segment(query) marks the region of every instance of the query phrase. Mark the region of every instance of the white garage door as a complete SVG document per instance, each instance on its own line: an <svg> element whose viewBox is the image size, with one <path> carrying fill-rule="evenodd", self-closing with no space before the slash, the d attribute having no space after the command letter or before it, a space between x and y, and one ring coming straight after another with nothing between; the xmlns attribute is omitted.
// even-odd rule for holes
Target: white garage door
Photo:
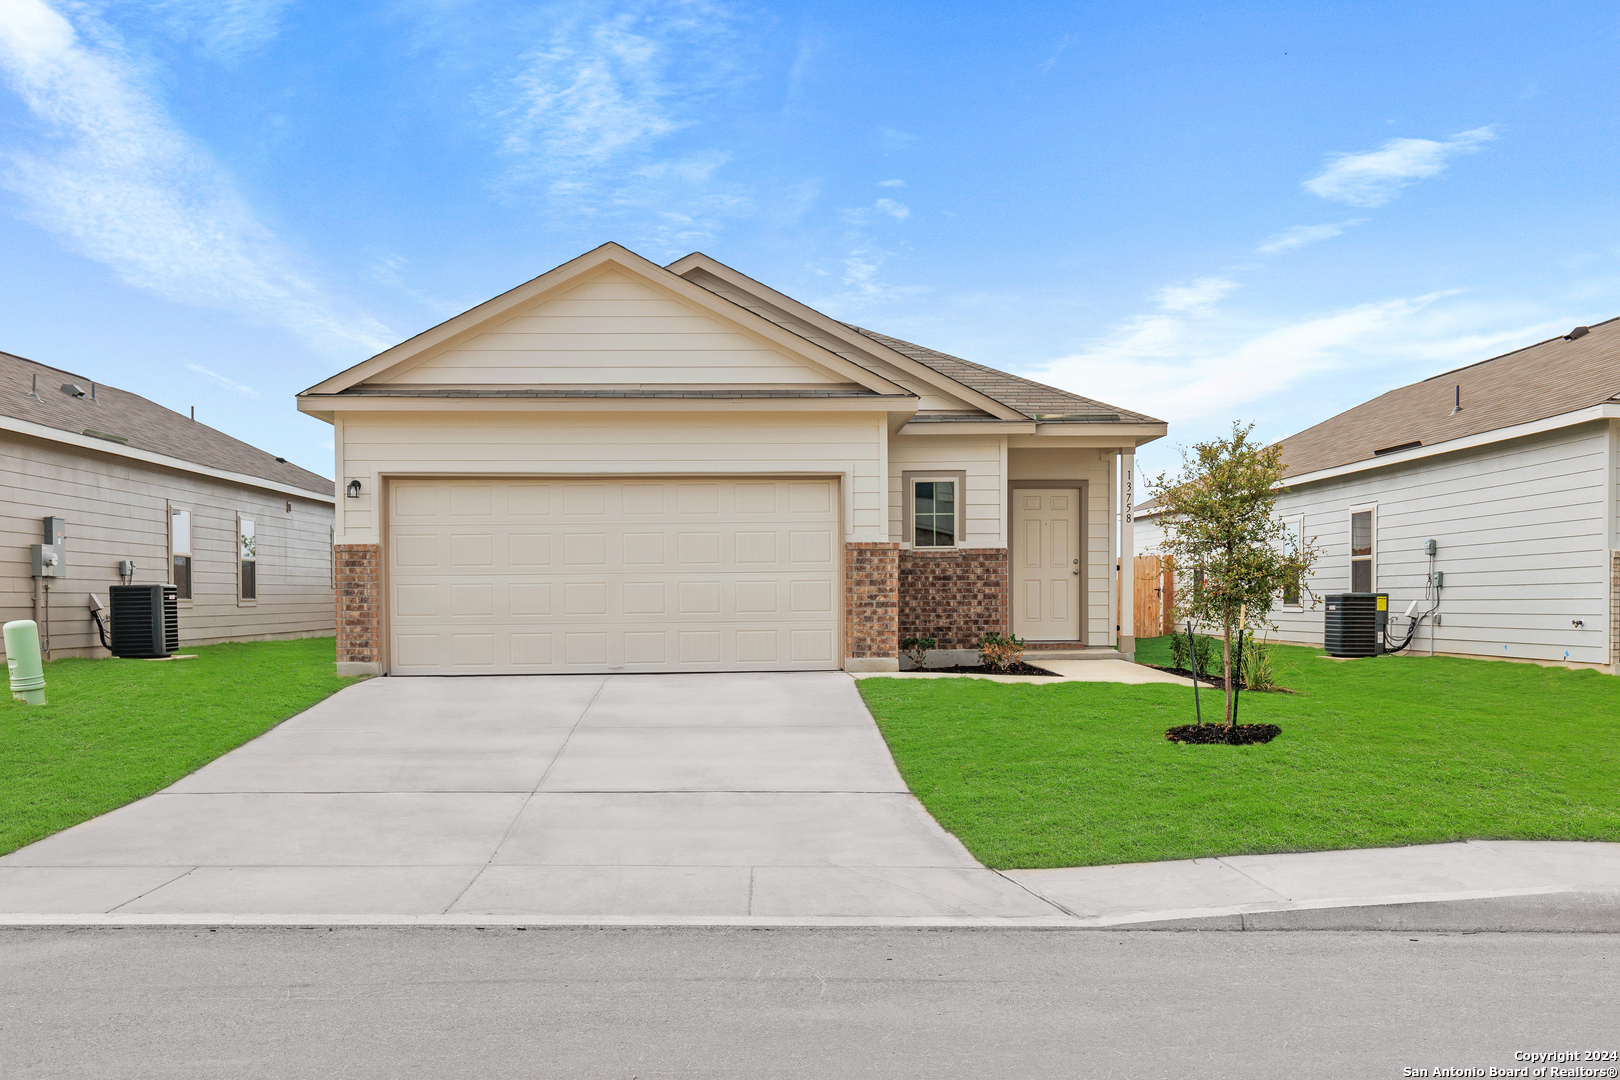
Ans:
<svg viewBox="0 0 1620 1080"><path fill-rule="evenodd" d="M839 539L837 483L832 480L713 479L596 481L460 479L394 481L391 486L388 558L392 673L449 674L826 669L839 667L837 606Z"/></svg>

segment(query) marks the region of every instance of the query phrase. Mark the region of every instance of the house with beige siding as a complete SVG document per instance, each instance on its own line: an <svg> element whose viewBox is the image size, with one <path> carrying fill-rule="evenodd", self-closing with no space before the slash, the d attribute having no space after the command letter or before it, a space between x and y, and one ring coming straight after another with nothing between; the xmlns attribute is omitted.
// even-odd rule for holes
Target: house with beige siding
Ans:
<svg viewBox="0 0 1620 1080"><path fill-rule="evenodd" d="M1288 477L1276 510L1294 536L1312 539L1324 552L1309 586L1316 593L1387 591L1393 626L1403 637L1409 621L1400 616L1415 602L1422 618L1410 648L1416 652L1592 666L1620 674L1620 318L1397 388L1281 441ZM1322 645L1324 610L1303 596L1281 598L1271 614L1283 640ZM1139 554L1154 551L1164 528L1152 506L1139 508L1135 533Z"/></svg>
<svg viewBox="0 0 1620 1080"><path fill-rule="evenodd" d="M6 499L0 518L0 619L34 619L49 630L50 656L105 656L91 612L91 595L106 603L108 586L120 583L120 563L133 562L132 584L174 582L177 592L181 645L328 635L335 624L332 557L333 482L128 391L13 355L0 352L0 463ZM48 582L32 577L30 546L42 542L45 517L65 519L65 563L58 578Z"/></svg>
<svg viewBox="0 0 1620 1080"><path fill-rule="evenodd" d="M1127 513L1135 447L1165 434L1163 422L836 320L699 253L662 266L608 243L300 393L298 409L333 423L338 484L339 666L345 673L442 674L833 669L895 670L904 637L936 637L936 661L969 657L984 631L1013 632L1053 648L1133 653L1114 613L1117 553L1131 550Z"/></svg>

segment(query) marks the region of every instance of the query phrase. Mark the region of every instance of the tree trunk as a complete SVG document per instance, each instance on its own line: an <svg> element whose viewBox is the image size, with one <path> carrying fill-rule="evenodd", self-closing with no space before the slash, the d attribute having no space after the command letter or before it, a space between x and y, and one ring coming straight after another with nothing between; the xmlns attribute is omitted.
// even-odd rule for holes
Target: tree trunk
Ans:
<svg viewBox="0 0 1620 1080"><path fill-rule="evenodd" d="M1225 725L1231 727L1233 720L1233 710L1234 698L1232 672L1232 624L1229 615L1224 621L1223 666L1223 673L1225 705Z"/></svg>

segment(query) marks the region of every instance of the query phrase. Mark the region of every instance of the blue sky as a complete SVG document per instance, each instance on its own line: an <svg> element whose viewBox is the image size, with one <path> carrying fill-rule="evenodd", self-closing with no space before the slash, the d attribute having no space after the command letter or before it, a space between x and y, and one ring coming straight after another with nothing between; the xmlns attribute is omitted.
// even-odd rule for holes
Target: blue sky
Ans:
<svg viewBox="0 0 1620 1080"><path fill-rule="evenodd" d="M663 263L699 249L832 315L1170 420L1172 437L1143 451L1145 472L1175 465L1175 445L1217 434L1236 417L1280 438L1384 390L1620 313L1620 140L1615 137L1620 13L1603 4L1071 4L606 2L543 4L426 0L318 4L288 0L0 0L0 348L138 392L328 475L331 428L294 412L295 391L611 238Z"/></svg>

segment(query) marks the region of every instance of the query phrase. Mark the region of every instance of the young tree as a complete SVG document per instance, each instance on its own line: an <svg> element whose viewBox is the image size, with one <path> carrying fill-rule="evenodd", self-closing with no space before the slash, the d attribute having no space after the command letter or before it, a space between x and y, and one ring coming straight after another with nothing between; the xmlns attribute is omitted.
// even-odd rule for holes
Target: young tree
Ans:
<svg viewBox="0 0 1620 1080"><path fill-rule="evenodd" d="M1160 506L1166 534L1161 549L1173 558L1176 566L1192 571L1195 587L1178 590L1174 609L1180 617L1222 626L1226 725L1232 726L1234 709L1233 634L1247 623L1270 625L1269 612L1279 592L1296 588L1315 600L1305 581L1320 553L1313 544L1302 537L1298 546L1290 543L1284 523L1272 513L1285 471L1280 445L1262 447L1250 438L1254 426L1234 423L1231 437L1198 444L1183 453L1183 472L1172 479L1163 474L1149 482L1148 491Z"/></svg>

